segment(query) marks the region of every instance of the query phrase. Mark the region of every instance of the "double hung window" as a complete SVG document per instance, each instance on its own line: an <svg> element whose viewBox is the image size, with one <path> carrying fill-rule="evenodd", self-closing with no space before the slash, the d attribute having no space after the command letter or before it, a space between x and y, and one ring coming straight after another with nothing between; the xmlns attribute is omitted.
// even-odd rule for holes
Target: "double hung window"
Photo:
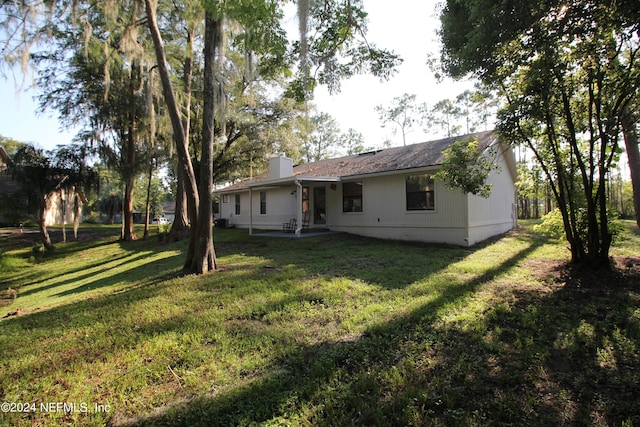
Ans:
<svg viewBox="0 0 640 427"><path fill-rule="evenodd" d="M429 175L412 175L406 177L406 207L407 211L424 210L434 210L434 179Z"/></svg>
<svg viewBox="0 0 640 427"><path fill-rule="evenodd" d="M342 184L343 200L343 212L363 212L363 204L362 181L355 182L346 182Z"/></svg>

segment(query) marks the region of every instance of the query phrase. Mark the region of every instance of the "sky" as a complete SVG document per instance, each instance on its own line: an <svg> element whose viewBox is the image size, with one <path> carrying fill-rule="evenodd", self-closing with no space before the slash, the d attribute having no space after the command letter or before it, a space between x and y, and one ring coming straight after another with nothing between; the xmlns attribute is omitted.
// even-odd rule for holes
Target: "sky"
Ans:
<svg viewBox="0 0 640 427"><path fill-rule="evenodd" d="M435 14L436 1L398 0L391 2L380 0L364 0L365 9L369 14L368 41L399 54L405 60L392 78L387 81L382 81L371 75L358 76L343 82L341 92L335 95L329 95L326 89L322 87L315 91L315 102L320 110L330 114L339 122L342 132L351 127L365 136L365 146L377 148L381 147L386 140L390 140L393 146L402 145L402 137L399 130L394 136L391 123L383 129L377 112L373 109L378 105L390 106L394 98L406 94L415 94L417 103L426 103L431 107L438 101L446 98L453 99L459 94L474 87L471 81L454 82L450 78L439 83L426 64L429 55L439 58L439 47L436 31L439 27L439 21ZM422 142L437 138L444 135L428 134L417 128L407 134L407 144Z"/></svg>
<svg viewBox="0 0 640 427"><path fill-rule="evenodd" d="M401 133L393 135L391 126L382 129L378 115L373 108L378 105L389 106L394 98L407 93L416 95L418 103L426 102L431 105L444 98L453 98L472 86L471 82L436 81L435 77L426 64L428 54L437 56L439 51L435 32L440 24L435 14L436 0L395 0L391 3L385 0L364 0L365 10L369 13L368 41L380 47L395 51L405 60L390 81L381 82L378 78L367 75L356 76L343 82L340 94L329 95L326 89L321 87L316 90L314 102L318 110L329 114L337 120L343 133L352 128L363 134L366 148L380 148L386 140L392 141L392 145L402 145ZM69 143L77 130L66 131L60 129L55 111L36 115L37 102L32 99L38 92L27 83L27 91L16 95L16 87L11 76L7 79L0 76L0 92L2 99L0 106L0 135L24 142L32 142L48 149ZM407 144L434 139L441 135L429 135L417 129L407 135Z"/></svg>

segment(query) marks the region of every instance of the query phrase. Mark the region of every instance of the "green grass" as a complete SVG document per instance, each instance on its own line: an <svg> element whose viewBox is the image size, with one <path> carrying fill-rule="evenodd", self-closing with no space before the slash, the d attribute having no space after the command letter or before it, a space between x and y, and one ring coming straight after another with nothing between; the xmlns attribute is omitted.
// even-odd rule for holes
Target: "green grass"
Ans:
<svg viewBox="0 0 640 427"><path fill-rule="evenodd" d="M297 240L251 237L241 230L216 230L216 249L221 271L205 276L180 276L185 242L162 245L155 240L118 243L117 229L96 227L81 230L84 240L59 245L55 254L35 257L26 236L1 238L0 273L0 393L4 402L36 404L36 413L0 413L0 425L287 425L296 426L377 425L640 425L640 370L640 293L638 269L640 233L627 222L625 237L611 253L626 263L617 273L587 273L561 268L567 257L566 245L532 234L529 222L522 230L472 249L382 241L339 234ZM76 403L75 411L42 412L41 403Z"/></svg>

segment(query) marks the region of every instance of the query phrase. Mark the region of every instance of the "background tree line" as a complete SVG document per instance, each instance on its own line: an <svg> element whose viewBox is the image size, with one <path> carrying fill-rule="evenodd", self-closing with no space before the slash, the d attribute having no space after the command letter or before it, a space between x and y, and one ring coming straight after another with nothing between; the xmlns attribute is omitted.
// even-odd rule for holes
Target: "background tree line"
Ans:
<svg viewBox="0 0 640 427"><path fill-rule="evenodd" d="M493 129L495 120L496 106L495 95L489 91L479 86L474 90L467 90L459 94L453 100L448 98L439 100L432 104L425 102L419 103L415 94L406 93L393 99L389 105L379 105L374 108L378 114L382 127L391 126L394 134L401 133L403 144L407 145L407 135L417 128L421 128L431 139L469 134L477 131Z"/></svg>
<svg viewBox="0 0 640 427"><path fill-rule="evenodd" d="M285 3L265 0L190 1L179 4L169 1L43 2L37 0L4 4L0 25L4 31L2 66L35 65L42 90L41 107L58 111L61 123L83 127L76 140L109 169L116 172L124 184L122 240L134 240L133 212L136 177L146 172L151 184L154 170L166 162L176 180L176 218L171 229L174 236L190 235L184 271L199 273L216 270L212 231L212 183L229 181L260 168L266 153L281 152L297 153L300 114L317 84L324 84L334 91L339 90L340 80L363 70L386 79L401 60L393 52L381 49L366 41L366 14L360 1L298 2L299 40L289 40L283 25Z"/></svg>
<svg viewBox="0 0 640 427"><path fill-rule="evenodd" d="M513 144L525 146L534 156L553 196L565 237L569 244L573 263L589 266L609 266L609 249L616 231L611 221L618 215L611 213L612 181L622 148L626 146L634 192L636 218L640 226L640 168L637 135L640 82L640 5L632 0L606 1L580 0L569 3L558 1L493 2L488 0L459 1L451 0L443 4L440 14L441 67L444 73L452 77L472 76L495 92L499 101L497 129L501 137Z"/></svg>

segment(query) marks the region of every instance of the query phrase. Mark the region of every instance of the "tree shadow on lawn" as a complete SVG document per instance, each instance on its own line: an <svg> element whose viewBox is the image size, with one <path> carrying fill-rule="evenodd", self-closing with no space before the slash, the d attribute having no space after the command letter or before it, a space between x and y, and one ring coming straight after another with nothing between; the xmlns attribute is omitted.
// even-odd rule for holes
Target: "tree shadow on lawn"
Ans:
<svg viewBox="0 0 640 427"><path fill-rule="evenodd" d="M568 413L572 416L572 423L587 425L640 425L640 392L637 387L640 382L640 301L640 268L626 270L618 269L613 271L576 268L564 265L553 266L544 272L555 279L561 286L558 290L543 300L535 318L530 320L531 313L536 307L537 299L522 300L513 313L521 313L521 324L532 324L536 329L547 332L531 338L535 346L549 349L546 362L547 378L551 384L561 390L570 402Z"/></svg>
<svg viewBox="0 0 640 427"><path fill-rule="evenodd" d="M30 312L22 315L5 319L1 325L7 334L13 334L14 339L5 339L2 343L2 362L8 366L12 366L12 360L17 360L26 355L31 356L31 352L42 348L37 342L39 338L47 339L52 338L60 341L61 348L48 348L47 351L54 353L58 350L68 354L60 357L71 357L64 360L65 366L77 366L76 362L86 361L90 363L95 360L108 357L116 349L104 347L94 340L90 339L82 345L82 350L78 348L80 343L75 341L80 338L76 331L83 330L90 330L97 324L101 323L104 328L106 320L110 319L124 318L131 306L141 299L151 298L161 292L163 288L156 286L147 286L143 288L138 288L133 292L129 292L85 299L49 309ZM40 360L33 360L34 372L41 372L43 376L47 374L47 369L52 367ZM126 331L120 330L113 337L127 336ZM27 373L34 374L27 369L13 374L21 376ZM115 329L121 328L121 323L111 326ZM159 281L153 279L149 285L155 285ZM66 348L74 348L74 352L69 352ZM30 337L29 341L25 342L23 337ZM10 372L4 372L5 376L10 376ZM166 276L158 279L165 280ZM52 355L58 357L58 353Z"/></svg>
<svg viewBox="0 0 640 427"><path fill-rule="evenodd" d="M534 251L538 245L532 243L482 275L446 289L433 300L407 315L381 325L371 327L361 336L340 341L297 346L294 350L280 357L263 376L247 379L248 383L213 395L202 395L186 402L167 406L139 420L112 419L112 425L253 425L275 420L303 425L408 425L440 424L453 425L463 417L490 420L493 414L465 410L477 397L466 392L470 384L455 384L456 397L447 385L450 375L446 366L456 364L466 354L473 356L474 346L486 352L489 345L472 334L462 342L466 331L450 331L439 325L443 311L469 297L488 281L507 272ZM516 406L509 415L509 419L528 423L530 414ZM486 390L483 380L487 375L469 381L477 389ZM483 368L489 365L491 358L481 353ZM436 369L442 369L442 376L430 375ZM510 383L523 381L519 379L509 379Z"/></svg>
<svg viewBox="0 0 640 427"><path fill-rule="evenodd" d="M215 395L200 395L184 404L173 405L130 424L139 425L245 425L275 420L314 425L456 425L483 424L547 425L580 424L594 413L612 421L625 420L625 414L634 415L622 399L609 402L594 390L602 383L605 390L619 389L626 402L639 403L628 384L637 384L635 371L626 368L623 378L601 378L612 369L602 369L602 374L584 371L594 363L580 363L581 371L571 370L576 358L607 355L598 346L584 353L580 346L587 331L580 332L586 311L572 312L575 294L558 288L541 296L524 288L514 303L489 309L473 326L442 322L444 312L479 291L486 282L503 275L527 258L541 243L529 241L525 247L479 277L443 289L437 297L406 316L369 328L361 336L314 344L300 344L278 356L271 365L260 369L262 376L249 372L239 378L244 384ZM180 282L166 282L167 276L158 275L134 289L4 321L17 322L23 330L39 329L46 335L54 324L79 351L65 354L64 367L110 358L124 349L133 352L149 340L165 333L186 334L203 326L196 321L199 307L185 301L175 301L188 309L138 326L135 330L124 330L119 318L129 316L135 303L159 296ZM378 277L375 271L385 267L382 260L367 269L352 271L345 260L323 259L322 244L332 247L329 241L319 240L302 246L273 244L221 244L219 254L223 257L240 249L261 259L259 266L241 266L233 272L236 284L244 293L261 292L249 284L265 274L265 266L293 266L305 270L305 277L316 275L345 275L365 281ZM238 313L242 317L226 319L228 330L240 335L261 337L273 333L266 318L270 312L307 297L295 287L295 281L281 281L282 298L265 303L259 313ZM631 326L630 343L617 335L613 326L597 325L594 335L615 338L615 346L638 347L638 303L621 294L621 300L602 303L597 297L590 310L597 313L619 307L626 312L627 326L623 321L617 322L618 329ZM202 304L214 304L229 283L223 273L198 278L192 300L203 298L202 292L209 292ZM94 324L111 332L114 339L96 344L75 339L74 332L92 328ZM366 255L359 240L339 242L345 254ZM16 341L2 349L7 358L18 358L24 343ZM392 290L409 281L385 277L373 283ZM192 357L187 348L163 363L175 367ZM385 243L371 253L374 259L405 246ZM487 245L469 251L449 248L449 264ZM433 271L427 266L409 274L410 279L420 280ZM625 357L638 363L637 350L626 350ZM61 375L49 373L36 360L33 369L45 375ZM440 248L417 246L434 256ZM129 423L115 416L111 421L115 425ZM193 358L207 357L202 350ZM582 396L594 396L584 404ZM579 301L588 303L589 293Z"/></svg>
<svg viewBox="0 0 640 427"><path fill-rule="evenodd" d="M193 283L187 285L188 291L181 290L183 277L182 271L167 272L163 270L161 274L148 276L145 280L114 293L84 299L46 310L31 312L4 320L3 328L6 334L0 342L0 366L6 366L0 385L0 390L14 388L31 378L36 385L42 382L55 384L69 382L68 376L73 374L64 367L71 367L87 372L95 364L105 363L111 369L121 369L122 363L113 360L129 355L127 359L135 358L139 352L149 351L151 344L166 335L182 341L191 333L202 333L205 341L209 332L215 333L215 328L203 328L200 311L205 304L215 308L217 293L211 292L203 302L203 295L196 289L202 281L212 280L213 276L193 276ZM124 374L120 371L100 374L99 379L92 376L82 378L90 387L98 387L93 393L116 407L129 406L128 395L120 390L118 384L123 381L128 388L128 375L149 375L141 381L151 386L157 381L166 381L160 374L167 366L176 368L189 363L203 363L209 355L202 350L194 356L185 348L156 358L153 353L139 359L140 366L132 367ZM24 390L29 401L68 401L66 386L57 392L41 395ZM127 274L134 276L145 270L145 265L103 281L102 286L109 286ZM240 283L254 280L261 269L247 269L235 277ZM285 285L285 299L293 301L300 298L290 284ZM102 424L109 414L88 414L94 424ZM138 311L150 306L152 310L168 310L168 314L155 312L148 316ZM274 310L287 302L272 301ZM157 363L161 365L157 372L148 373ZM17 423L20 413L12 420ZM143 374L135 374L136 369Z"/></svg>
<svg viewBox="0 0 640 427"><path fill-rule="evenodd" d="M153 246L137 247L142 252L129 252L136 247L130 242L124 243L110 242L119 245L121 249L118 256L105 260L59 272L55 275L37 279L38 273L30 273L32 282L20 284L19 288L30 288L19 292L11 307L3 307L5 311L20 308L22 317L32 310L40 310L42 307L24 307L28 302L28 298L33 296L37 297L39 293L49 294L57 288L61 290L48 297L64 297L75 295L81 298L83 293L89 298L93 298L91 293L101 289L119 285L117 290L121 292L127 289L133 289L141 285L147 286L157 282L154 277L172 277L178 275L177 269L181 266L180 256L176 256L171 253L182 247L174 245L169 247L161 246ZM23 276L11 279L13 283L20 283ZM127 267L132 263L137 263L136 267ZM71 252L66 256L73 256L75 252ZM98 247L103 244L99 243L93 247ZM78 286L72 285L78 282Z"/></svg>
<svg viewBox="0 0 640 427"><path fill-rule="evenodd" d="M216 243L216 251L220 255L239 253L257 257L266 257L277 266L293 265L306 271L308 275L328 278L333 277L342 277L358 280L387 289L400 289L438 273L463 257L490 245L497 240L490 240L468 249L453 246L382 240L346 234L337 234L303 239L256 238L249 236L245 239L238 241ZM228 230L234 233L238 230Z"/></svg>
<svg viewBox="0 0 640 427"><path fill-rule="evenodd" d="M181 274L178 270L181 266L181 262L170 258L176 255L169 255L158 258L158 252L153 253L145 253L128 257L125 262L117 264L108 268L108 270L112 270L129 262L139 262L140 259L149 258L152 254L154 259L140 263L135 268L124 270L115 274L108 275L99 279L90 281L80 286L57 293L56 296L65 296L80 293L105 287L110 287L119 283L129 283L124 288L134 287L138 284L143 284L147 286L157 283L157 280L148 280L149 278L158 277L168 277L177 276ZM70 279L66 282L71 283L79 280L74 279ZM168 275L162 273L167 270L171 271ZM64 282L58 285L63 286ZM103 270L100 274L102 277Z"/></svg>
<svg viewBox="0 0 640 427"><path fill-rule="evenodd" d="M89 281L87 284L65 291L58 293L58 295L62 296L80 292L89 288L98 288L104 286L108 286L119 282L125 277L136 277L141 274L137 272L143 272L145 264L141 265L132 271L126 270L120 273L116 273L108 277L101 280L87 280L92 277L96 278L107 274L112 270L118 269L129 263L138 261L150 255L150 252L138 253L132 252L115 257L108 261L104 260L81 267L76 268L62 272L54 276L46 277L21 285L20 288L30 287L30 289L24 291L20 291L19 296L24 297L54 288L62 288L77 282ZM47 283L46 285L38 286L41 283ZM152 262L157 265L162 263Z"/></svg>
<svg viewBox="0 0 640 427"><path fill-rule="evenodd" d="M27 258L32 257L32 261L40 265L74 255L79 252L85 249L95 249L117 243L117 237L110 235L105 236L104 232L97 235L100 240L95 241L86 236L84 241L70 241L68 245L57 246L53 252L49 252L42 254L35 254L29 251L23 257ZM19 283L20 287L25 287L44 282L53 279L61 275L57 272L49 274L39 269L33 269L28 269L11 275L11 281L14 283ZM24 248L29 247L34 243L40 241L39 238L34 239L33 235L29 238L23 239L14 235L11 241L11 245ZM81 266L74 269L65 270L64 274L72 274L102 265L106 262L102 260L90 264Z"/></svg>
<svg viewBox="0 0 640 427"><path fill-rule="evenodd" d="M551 262L538 273L550 285L542 292L533 292L523 289L515 290L516 302L508 307L498 307L487 314L485 322L487 333L491 338L491 369L517 373L511 397L505 390L495 404L513 406L520 403L540 425L637 425L640 421L640 394L637 388L640 378L637 368L640 358L640 273L626 274L620 271L577 269L558 263Z"/></svg>

